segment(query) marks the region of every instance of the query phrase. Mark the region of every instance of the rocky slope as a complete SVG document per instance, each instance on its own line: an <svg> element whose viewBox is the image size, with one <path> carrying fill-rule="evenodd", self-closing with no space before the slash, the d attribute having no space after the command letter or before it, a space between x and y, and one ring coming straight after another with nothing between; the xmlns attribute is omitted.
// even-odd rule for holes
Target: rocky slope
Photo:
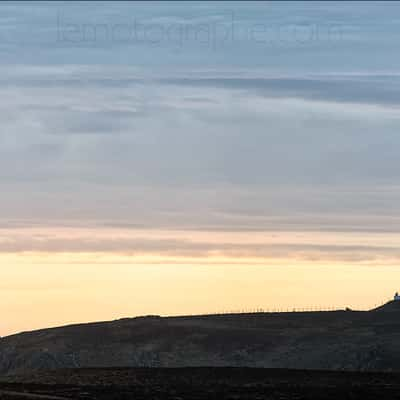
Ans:
<svg viewBox="0 0 400 400"><path fill-rule="evenodd" d="M225 366L243 366L277 368L368 370L400 370L400 303L390 302L385 306L375 310L364 312L348 311L240 314L180 317L144 317L97 323L76 325L24 333L0 339L0 374L20 374L39 370L61 368L102 367L142 367Z"/></svg>

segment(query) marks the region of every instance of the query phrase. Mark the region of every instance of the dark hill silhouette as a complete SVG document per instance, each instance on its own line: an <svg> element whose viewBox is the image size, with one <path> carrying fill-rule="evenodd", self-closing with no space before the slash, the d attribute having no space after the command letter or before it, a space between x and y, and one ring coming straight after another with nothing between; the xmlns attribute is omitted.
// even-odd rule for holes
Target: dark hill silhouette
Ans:
<svg viewBox="0 0 400 400"><path fill-rule="evenodd" d="M378 307L371 311L386 312L398 312L400 315L400 301L396 300L397 301L393 300L388 302L383 305Z"/></svg>
<svg viewBox="0 0 400 400"><path fill-rule="evenodd" d="M236 366L279 368L364 370L398 370L400 363L400 302L390 302L372 311L347 311L235 314L177 317L143 317L96 323L75 325L23 333L0 339L0 373L7 374L23 373L47 369L93 367L139 367Z"/></svg>

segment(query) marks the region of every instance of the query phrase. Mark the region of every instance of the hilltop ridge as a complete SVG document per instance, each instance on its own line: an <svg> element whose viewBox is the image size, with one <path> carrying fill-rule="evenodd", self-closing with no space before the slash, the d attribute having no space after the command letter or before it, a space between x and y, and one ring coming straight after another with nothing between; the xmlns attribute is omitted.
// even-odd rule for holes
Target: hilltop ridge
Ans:
<svg viewBox="0 0 400 400"><path fill-rule="evenodd" d="M392 300L370 311L389 312L399 312L400 314L400 301L396 300Z"/></svg>

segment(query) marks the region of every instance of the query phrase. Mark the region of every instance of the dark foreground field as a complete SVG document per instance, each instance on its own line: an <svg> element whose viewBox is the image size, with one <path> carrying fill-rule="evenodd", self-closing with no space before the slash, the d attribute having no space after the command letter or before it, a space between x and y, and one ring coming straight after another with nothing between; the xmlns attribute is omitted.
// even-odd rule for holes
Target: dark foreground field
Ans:
<svg viewBox="0 0 400 400"><path fill-rule="evenodd" d="M400 374L394 373L306 371L248 368L187 368L177 369L118 368L114 369L85 369L61 370L22 377L9 377L0 384L0 399L144 399L148 400L165 399L247 399L333 399L393 399L400 398Z"/></svg>

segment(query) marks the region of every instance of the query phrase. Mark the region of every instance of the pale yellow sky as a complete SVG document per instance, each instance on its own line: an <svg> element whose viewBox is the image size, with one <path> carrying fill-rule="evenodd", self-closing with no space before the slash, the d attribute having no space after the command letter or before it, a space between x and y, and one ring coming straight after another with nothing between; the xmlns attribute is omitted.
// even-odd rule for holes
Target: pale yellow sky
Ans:
<svg viewBox="0 0 400 400"><path fill-rule="evenodd" d="M0 334L5 335L21 331L79 322L106 320L150 314L171 315L203 313L261 308L282 310L305 307L350 307L366 309L389 298L400 286L400 272L394 263L380 264L355 261L343 261L331 259L302 259L294 255L274 257L259 256L234 258L222 255L196 256L135 255L112 252L31 252L5 253L0 254L1 273L0 308L1 315Z"/></svg>

